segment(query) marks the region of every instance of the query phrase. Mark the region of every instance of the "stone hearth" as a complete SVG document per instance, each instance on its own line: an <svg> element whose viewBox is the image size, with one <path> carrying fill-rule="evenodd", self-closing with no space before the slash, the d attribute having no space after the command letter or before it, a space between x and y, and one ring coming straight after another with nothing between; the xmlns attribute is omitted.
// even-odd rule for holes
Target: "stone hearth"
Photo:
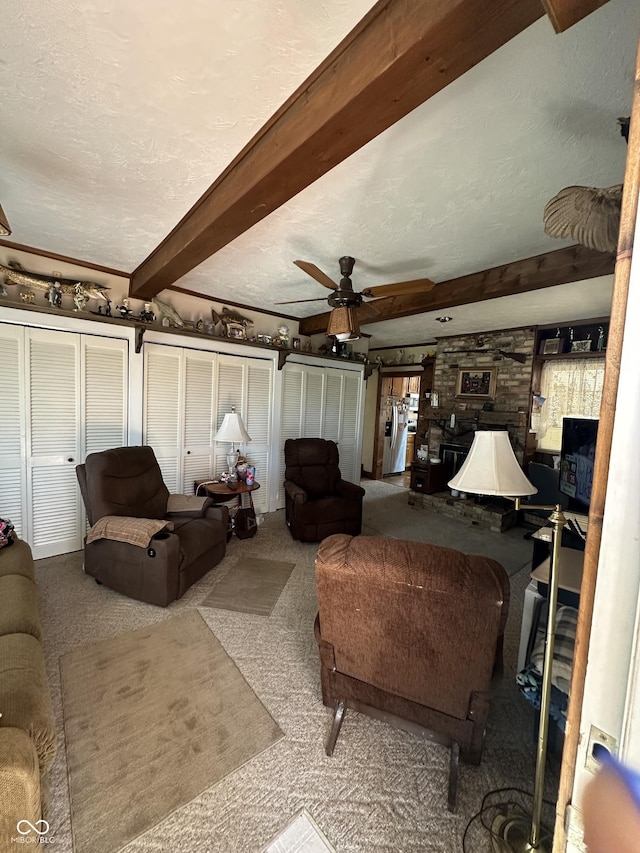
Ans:
<svg viewBox="0 0 640 853"><path fill-rule="evenodd" d="M518 514L516 510L500 499L491 500L485 503L476 503L473 498L461 499L453 496L448 492L428 494L413 491L409 491L408 501L409 505L419 507L473 525L501 533L516 525L518 518Z"/></svg>

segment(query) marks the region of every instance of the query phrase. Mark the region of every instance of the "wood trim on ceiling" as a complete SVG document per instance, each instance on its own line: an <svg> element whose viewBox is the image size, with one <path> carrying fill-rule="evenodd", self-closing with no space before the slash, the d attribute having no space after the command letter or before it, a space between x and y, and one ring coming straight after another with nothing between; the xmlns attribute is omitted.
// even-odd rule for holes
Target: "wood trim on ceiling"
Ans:
<svg viewBox="0 0 640 853"><path fill-rule="evenodd" d="M452 0L441 0L437 3L416 3L405 0L380 0L361 21L260 130L163 241L133 272L130 287L131 297L151 299L295 195L535 22L544 14L539 0Z"/></svg>
<svg viewBox="0 0 640 853"><path fill-rule="evenodd" d="M450 308L455 306L518 294L613 273L615 265L615 255L602 253L579 245L575 245L439 283L434 289L426 294L388 297L365 303L358 309L358 320L361 325ZM329 316L327 312L302 319L300 323L300 334L309 335L326 330Z"/></svg>
<svg viewBox="0 0 640 853"><path fill-rule="evenodd" d="M14 250L28 253L52 259L52 260L86 268L128 279L130 278L131 273L71 257L40 249L26 245L0 239L0 245Z"/></svg>
<svg viewBox="0 0 640 853"><path fill-rule="evenodd" d="M609 2L609 0L542 0L545 11L550 19L556 33L562 33L599 8Z"/></svg>

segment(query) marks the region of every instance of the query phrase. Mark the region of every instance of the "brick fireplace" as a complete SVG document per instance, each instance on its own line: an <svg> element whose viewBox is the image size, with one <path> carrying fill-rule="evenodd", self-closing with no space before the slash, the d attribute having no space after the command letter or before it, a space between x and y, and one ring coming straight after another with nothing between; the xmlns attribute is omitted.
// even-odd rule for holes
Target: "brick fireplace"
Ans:
<svg viewBox="0 0 640 853"><path fill-rule="evenodd" d="M511 330L442 338L438 340L432 394L437 396L437 403L427 407L422 437L428 441L430 457L438 456L451 472L451 476L461 467L478 429L503 429L508 431L513 449L519 461L523 461L528 433L528 420L531 396L535 329L531 327ZM448 491L434 494L410 492L408 503L502 533L515 524L518 518L511 503L500 499L454 497ZM462 381L467 372L480 381L478 394L466 393Z"/></svg>

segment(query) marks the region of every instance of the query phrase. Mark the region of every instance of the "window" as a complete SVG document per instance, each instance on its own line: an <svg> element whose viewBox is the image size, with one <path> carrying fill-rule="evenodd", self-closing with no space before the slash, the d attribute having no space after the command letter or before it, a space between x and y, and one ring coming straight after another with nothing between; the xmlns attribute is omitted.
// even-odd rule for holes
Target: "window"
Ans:
<svg viewBox="0 0 640 853"><path fill-rule="evenodd" d="M561 446L562 420L564 416L599 417L605 359L596 359L562 359L545 362L542 369L540 394L546 399L541 408L537 441L538 451L559 452Z"/></svg>

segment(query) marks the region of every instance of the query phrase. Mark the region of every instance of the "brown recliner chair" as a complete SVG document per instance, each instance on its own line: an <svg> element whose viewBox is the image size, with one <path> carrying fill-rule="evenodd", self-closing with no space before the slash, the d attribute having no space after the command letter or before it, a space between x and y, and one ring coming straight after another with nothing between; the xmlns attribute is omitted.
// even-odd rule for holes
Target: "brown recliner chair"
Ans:
<svg viewBox="0 0 640 853"><path fill-rule="evenodd" d="M334 441L316 438L287 439L285 443L285 483L286 520L293 538L305 542L319 542L331 534L343 533L356 536L360 534L362 523L362 503L365 492L361 487L342 479L340 470L338 448Z"/></svg>
<svg viewBox="0 0 640 853"><path fill-rule="evenodd" d="M104 537L91 542L91 530L85 541L85 572L112 589L132 598L160 606L166 606L183 595L185 591L218 563L226 555L228 508L212 506L212 500L186 496L170 496L153 450L147 446L132 446L90 454L76 470L89 522L94 532L104 533ZM170 522L165 529L154 534L147 532L150 528L163 526L162 521ZM177 510L171 513L172 502ZM105 530L95 531L99 525Z"/></svg>
<svg viewBox="0 0 640 853"><path fill-rule="evenodd" d="M480 763L490 702L490 686L493 673L501 671L503 634L509 607L509 579L502 565L483 556L469 556L449 548L382 537L356 537L335 534L320 544L316 561L316 578L319 610L314 627L320 655L323 703L336 711L325 751L331 756L347 706L380 718L404 729L446 744L451 748L448 807L455 808L459 755L466 763Z"/></svg>

